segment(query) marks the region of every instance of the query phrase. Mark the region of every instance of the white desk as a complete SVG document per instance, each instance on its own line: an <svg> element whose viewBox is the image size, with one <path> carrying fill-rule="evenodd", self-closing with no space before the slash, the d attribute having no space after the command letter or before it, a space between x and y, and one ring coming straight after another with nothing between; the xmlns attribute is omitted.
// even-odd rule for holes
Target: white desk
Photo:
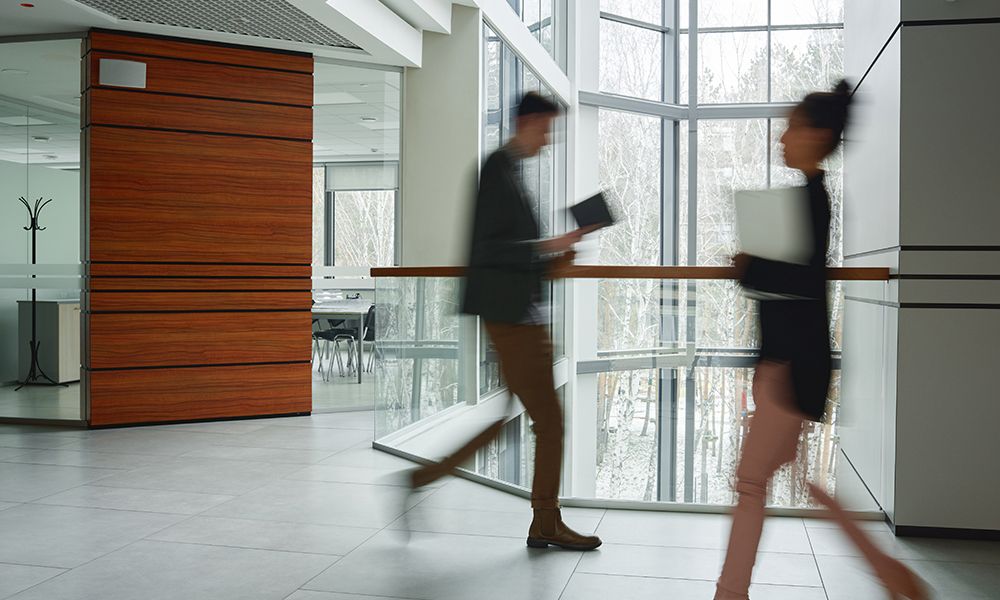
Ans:
<svg viewBox="0 0 1000 600"><path fill-rule="evenodd" d="M362 383L364 324L365 318L373 304L370 300L356 299L352 300L342 300L326 301L321 304L315 304L312 308L312 316L316 318L337 319L352 321L356 323L357 359L358 383Z"/></svg>

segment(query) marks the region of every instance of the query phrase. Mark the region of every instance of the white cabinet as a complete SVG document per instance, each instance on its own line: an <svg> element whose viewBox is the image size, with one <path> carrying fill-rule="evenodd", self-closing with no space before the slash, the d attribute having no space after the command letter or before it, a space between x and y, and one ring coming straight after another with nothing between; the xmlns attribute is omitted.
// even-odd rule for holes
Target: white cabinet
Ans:
<svg viewBox="0 0 1000 600"><path fill-rule="evenodd" d="M39 300L37 303L36 328L39 344L39 364L44 373L58 383L78 381L80 377L81 314L79 300ZM30 369L31 360L30 341L32 337L32 301L18 301L19 329L19 364L18 379L23 382Z"/></svg>

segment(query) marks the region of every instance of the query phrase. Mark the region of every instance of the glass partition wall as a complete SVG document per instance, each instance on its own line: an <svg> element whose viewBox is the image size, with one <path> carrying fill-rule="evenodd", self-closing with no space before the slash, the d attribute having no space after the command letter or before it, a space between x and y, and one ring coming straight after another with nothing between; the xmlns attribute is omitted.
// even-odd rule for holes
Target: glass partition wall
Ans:
<svg viewBox="0 0 1000 600"><path fill-rule="evenodd" d="M371 358L375 349L373 300L375 295L369 269L398 264L397 223L399 192L400 115L402 96L402 75L401 70L316 61L315 72L313 203L313 411L371 410L374 392Z"/></svg>
<svg viewBox="0 0 1000 600"><path fill-rule="evenodd" d="M80 84L81 40L75 39L0 44L0 214L0 334L0 420L57 421L79 423L84 419L79 383L81 338L80 295L82 270L80 261L81 203L80 160L81 119ZM37 215L34 266L30 213ZM33 362L32 343L38 348Z"/></svg>

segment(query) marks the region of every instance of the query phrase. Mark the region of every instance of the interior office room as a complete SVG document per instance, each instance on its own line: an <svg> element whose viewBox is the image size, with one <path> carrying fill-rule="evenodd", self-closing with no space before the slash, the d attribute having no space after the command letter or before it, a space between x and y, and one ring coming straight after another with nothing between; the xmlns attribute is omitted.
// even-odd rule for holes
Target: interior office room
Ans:
<svg viewBox="0 0 1000 600"><path fill-rule="evenodd" d="M847 80L851 106L842 143L824 154L822 184L830 215L825 258L830 377L821 415L795 429L793 454L760 489L767 515L748 587L754 600L861 600L894 597L1000 599L1000 448L992 348L1000 329L995 150L999 85L982 67L1000 50L1000 10L992 0L253 0L228 1L40 0L0 4L0 600L105 599L415 600L747 597L726 587L732 521L747 493L739 466L767 396L754 379L762 363L762 305L740 285L739 194L816 188L787 154L806 96ZM544 327L562 441L557 509L539 507L533 495L547 435L513 394L505 361L518 354L493 343L487 319L463 313L477 174L497 152L507 157L541 239L573 235L572 206L601 190L617 221L577 242L573 262L539 284L531 325ZM536 154L523 152L521 103L530 92L555 105L548 141ZM414 489L417 477L487 426L496 435L459 459L450 475ZM541 509L601 546L591 551L536 533Z"/></svg>

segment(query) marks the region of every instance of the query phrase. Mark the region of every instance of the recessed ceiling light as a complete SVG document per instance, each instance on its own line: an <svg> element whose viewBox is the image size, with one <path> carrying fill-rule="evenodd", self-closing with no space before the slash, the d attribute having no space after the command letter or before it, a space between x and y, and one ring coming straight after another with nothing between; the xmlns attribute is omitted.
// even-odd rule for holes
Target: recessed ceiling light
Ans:
<svg viewBox="0 0 1000 600"><path fill-rule="evenodd" d="M33 136L32 140L39 142L48 142L51 138L47 136Z"/></svg>
<svg viewBox="0 0 1000 600"><path fill-rule="evenodd" d="M361 117L361 120L365 122L373 122L377 121L377 118L368 116L365 116Z"/></svg>
<svg viewBox="0 0 1000 600"><path fill-rule="evenodd" d="M7 75L28 75L30 71L19 69L9 68L0 69L0 74Z"/></svg>
<svg viewBox="0 0 1000 600"><path fill-rule="evenodd" d="M374 153L376 153L380 151L376 148L371 148L371 152Z"/></svg>
<svg viewBox="0 0 1000 600"><path fill-rule="evenodd" d="M58 156L49 154L50 155L44 155L44 158L50 160L54 160L58 158Z"/></svg>

